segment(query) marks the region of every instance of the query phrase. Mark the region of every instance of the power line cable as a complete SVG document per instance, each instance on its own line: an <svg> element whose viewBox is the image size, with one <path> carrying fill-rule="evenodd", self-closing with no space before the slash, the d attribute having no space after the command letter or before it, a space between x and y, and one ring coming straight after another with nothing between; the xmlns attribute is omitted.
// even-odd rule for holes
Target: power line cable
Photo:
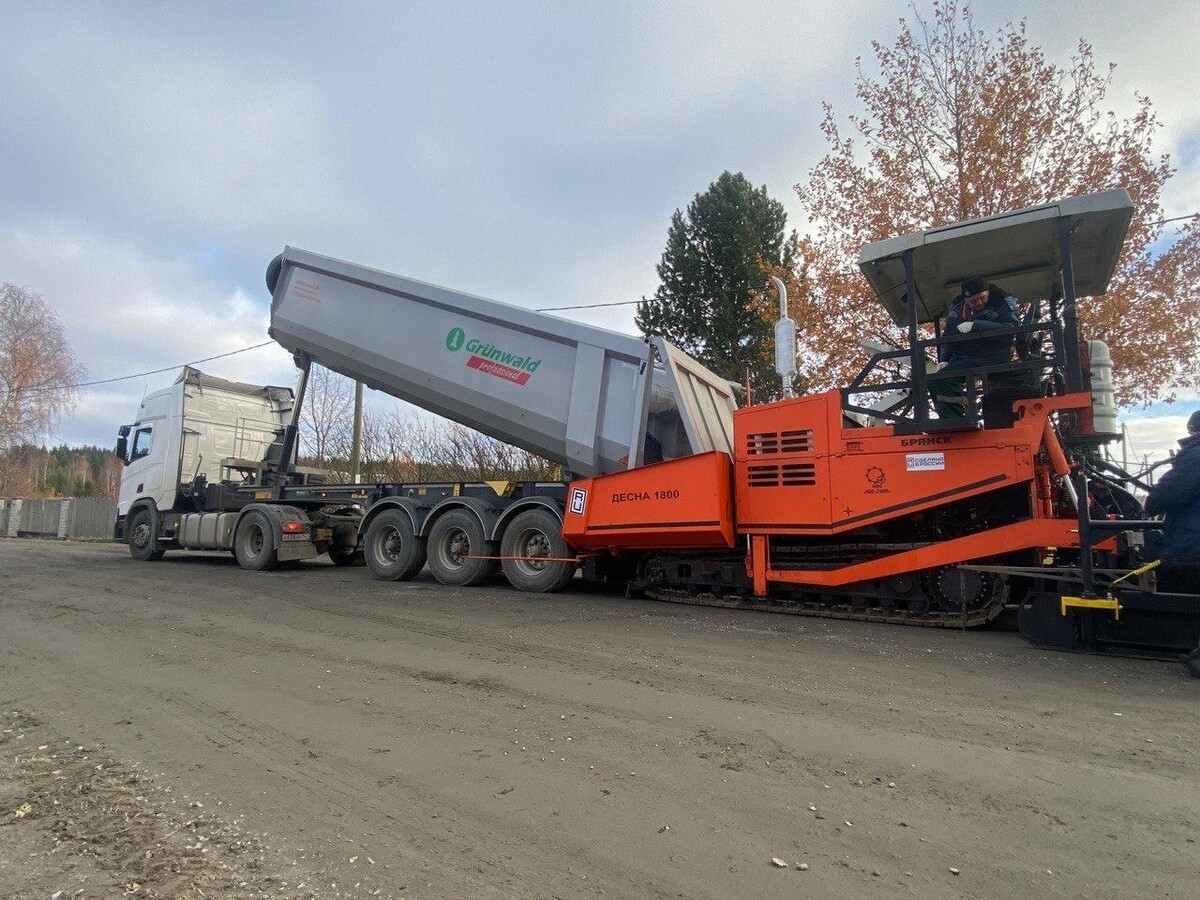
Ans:
<svg viewBox="0 0 1200 900"><path fill-rule="evenodd" d="M1160 220L1153 222L1145 223L1149 227L1167 224L1173 222L1200 217L1200 213L1194 213Z"/></svg>
<svg viewBox="0 0 1200 900"><path fill-rule="evenodd" d="M535 311L543 312L582 309L586 309L632 305L644 302L639 300L637 301L623 301L606 303L540 308L535 308Z"/></svg>
<svg viewBox="0 0 1200 900"><path fill-rule="evenodd" d="M186 366L191 366L235 355L264 347L276 342L266 341L255 345L181 364L135 374L63 386L45 385L34 385L19 389L25 392L46 390L77 389L91 387L144 377L174 370ZM535 308L534 311L546 312L619 307L642 303L645 299L641 300ZM1146 224L1151 226L1200 217L1200 213L1193 213ZM878 292L872 292L877 299L903 285L906 281L900 281Z"/></svg>
<svg viewBox="0 0 1200 900"><path fill-rule="evenodd" d="M536 308L535 311L543 312L601 308L635 305L644 301L638 300L636 301L622 301L605 303ZM1200 213L1194 213L1145 223L1148 227L1152 227L1200 217ZM903 280L875 294L876 298L881 299L883 295L888 293L905 284Z"/></svg>
<svg viewBox="0 0 1200 900"><path fill-rule="evenodd" d="M72 390L102 385L139 378L171 371L184 367L193 366L257 349L274 344L274 340L265 342L197 360L153 370L129 375L67 385L56 385L42 384L16 388L20 393L45 391Z"/></svg>
<svg viewBox="0 0 1200 900"><path fill-rule="evenodd" d="M543 312L613 307L635 305L644 302L644 299L634 301L621 301L605 303L535 308L534 311ZM873 292L876 299L882 299L883 295L907 283L903 279L878 293Z"/></svg>

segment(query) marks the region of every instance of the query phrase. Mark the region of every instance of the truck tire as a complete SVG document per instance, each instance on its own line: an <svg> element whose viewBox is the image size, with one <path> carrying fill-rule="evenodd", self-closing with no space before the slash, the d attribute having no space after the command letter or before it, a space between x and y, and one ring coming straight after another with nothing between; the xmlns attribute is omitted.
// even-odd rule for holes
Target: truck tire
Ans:
<svg viewBox="0 0 1200 900"><path fill-rule="evenodd" d="M415 536L411 522L405 513L397 509L386 509L373 519L368 527L363 543L363 552L367 566L377 579L390 581L409 580L422 570L426 561L426 550L425 541Z"/></svg>
<svg viewBox="0 0 1200 900"><path fill-rule="evenodd" d="M575 574L576 563L560 561L574 555L561 536L562 525L557 516L545 509L529 509L518 514L505 529L501 544L502 566L505 577L514 587L527 592L548 592L560 590L568 584Z"/></svg>
<svg viewBox="0 0 1200 900"><path fill-rule="evenodd" d="M357 549L348 549L340 545L329 545L327 553L331 561L337 566L355 566L363 564L364 554Z"/></svg>
<svg viewBox="0 0 1200 900"><path fill-rule="evenodd" d="M158 518L154 510L147 507L142 507L136 511L128 526L128 541L131 557L143 561L156 561L161 559L165 553L165 548L161 546L158 540Z"/></svg>
<svg viewBox="0 0 1200 900"><path fill-rule="evenodd" d="M1187 655L1185 663L1188 673L1193 677L1200 678L1200 646Z"/></svg>
<svg viewBox="0 0 1200 900"><path fill-rule="evenodd" d="M497 570L497 562L493 559L478 558L494 555L494 547L491 542L486 541L482 524L473 513L462 510L452 510L438 519L429 533L427 548L429 569L441 584L453 586L468 586L480 583Z"/></svg>
<svg viewBox="0 0 1200 900"><path fill-rule="evenodd" d="M272 523L264 513L257 511L250 511L238 522L234 539L234 552L240 567L251 570L262 571L276 568L279 562L273 534L274 530Z"/></svg>

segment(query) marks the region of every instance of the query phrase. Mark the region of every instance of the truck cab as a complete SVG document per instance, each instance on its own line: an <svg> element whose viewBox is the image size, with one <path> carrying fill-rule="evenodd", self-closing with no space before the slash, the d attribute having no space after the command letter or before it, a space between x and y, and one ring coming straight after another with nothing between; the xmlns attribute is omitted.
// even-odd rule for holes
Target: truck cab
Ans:
<svg viewBox="0 0 1200 900"><path fill-rule="evenodd" d="M171 388L149 394L142 402L135 423L121 426L118 433L117 454L124 465L118 498L118 522L126 517L133 503L140 500L161 509L170 510L174 504L177 490L176 473L177 466L166 466L167 459L177 460L180 429L170 427L172 416L172 405L176 392Z"/></svg>
<svg viewBox="0 0 1200 900"><path fill-rule="evenodd" d="M272 449L279 450L282 431L290 419L294 398L290 388L254 386L212 377L186 366L172 386L146 395L133 423L119 427L116 452L124 465L120 485L114 534L118 540L128 540L131 522L143 511L139 521L150 527L148 533L163 539L173 536L169 514L195 512L202 508L204 489L246 469L264 465ZM158 541L149 541L147 552L155 550Z"/></svg>

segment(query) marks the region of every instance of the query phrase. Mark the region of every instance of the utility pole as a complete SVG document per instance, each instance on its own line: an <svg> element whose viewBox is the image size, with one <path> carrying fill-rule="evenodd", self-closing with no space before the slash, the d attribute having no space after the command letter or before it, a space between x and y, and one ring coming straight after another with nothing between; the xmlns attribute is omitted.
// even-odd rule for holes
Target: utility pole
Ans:
<svg viewBox="0 0 1200 900"><path fill-rule="evenodd" d="M361 433L363 393L363 384L360 380L355 382L354 416L353 420L351 458L350 462L351 472L351 482L357 484L360 479Z"/></svg>

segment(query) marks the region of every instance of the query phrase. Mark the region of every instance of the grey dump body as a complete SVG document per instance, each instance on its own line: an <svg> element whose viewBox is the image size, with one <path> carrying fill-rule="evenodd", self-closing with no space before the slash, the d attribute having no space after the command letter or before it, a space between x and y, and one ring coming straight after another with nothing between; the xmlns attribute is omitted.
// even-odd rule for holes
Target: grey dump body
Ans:
<svg viewBox="0 0 1200 900"><path fill-rule="evenodd" d="M905 294L906 281L902 258L905 251L912 250L918 322L929 322L945 314L949 303L959 292L962 279L981 275L1022 300L1051 297L1059 279L1059 230L1064 219L1070 223L1075 295L1090 296L1104 294L1116 265L1133 211L1131 199L1125 189L1115 189L888 239L867 245L860 251L859 265L868 282L897 324L908 322Z"/></svg>
<svg viewBox="0 0 1200 900"><path fill-rule="evenodd" d="M668 458L716 449L731 453L733 398L729 384L658 338L659 367L647 341L289 247L268 269L268 285L273 293L270 333L282 346L336 372L486 434L545 457L584 477L628 468L642 462L648 428Z"/></svg>

